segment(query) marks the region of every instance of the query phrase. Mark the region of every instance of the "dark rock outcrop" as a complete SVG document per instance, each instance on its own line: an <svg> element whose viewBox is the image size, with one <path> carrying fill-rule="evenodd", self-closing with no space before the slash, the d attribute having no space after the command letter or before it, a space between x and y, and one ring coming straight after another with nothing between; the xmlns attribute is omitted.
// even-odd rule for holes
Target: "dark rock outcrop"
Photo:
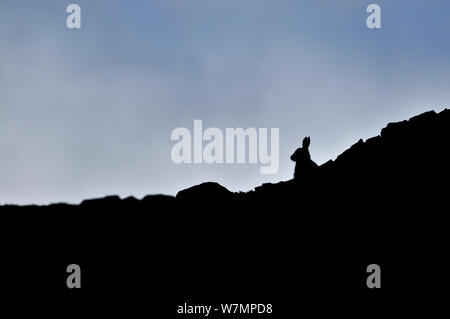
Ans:
<svg viewBox="0 0 450 319"><path fill-rule="evenodd" d="M200 200L198 201L207 200L226 200L231 198L231 192L227 189L219 184L215 182L206 182L199 185L197 185L181 191L177 193L176 198L180 200L189 200L193 201Z"/></svg>

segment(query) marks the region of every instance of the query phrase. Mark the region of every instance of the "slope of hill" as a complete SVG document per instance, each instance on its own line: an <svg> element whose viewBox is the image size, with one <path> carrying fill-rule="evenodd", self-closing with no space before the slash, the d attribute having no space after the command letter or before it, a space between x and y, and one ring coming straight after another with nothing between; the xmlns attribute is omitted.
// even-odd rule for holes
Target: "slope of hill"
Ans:
<svg viewBox="0 0 450 319"><path fill-rule="evenodd" d="M180 191L175 198L179 201L191 200L222 199L226 200L237 199L252 199L260 195L266 199L275 196L280 196L294 192L300 188L305 189L316 186L320 183L326 183L321 188L341 183L351 187L350 182L362 184L368 190L377 188L380 183L391 189L393 185L403 184L407 188L411 188L411 183L418 186L432 177L437 183L444 182L448 174L449 153L448 146L450 142L450 110L445 109L439 113L430 111L401 122L391 123L381 130L380 134L365 141L361 139L341 154L335 160L331 160L320 166L313 176L308 176L304 179L294 180L272 184L264 184L247 193L232 193L219 184L211 182L205 183ZM116 196L110 196L100 199L85 200L81 205L85 207L95 205L116 206L121 200L131 205L149 204L154 201L158 203L163 201L169 203L173 197L161 195L150 195L139 201L131 197L122 200ZM361 190L358 186L356 191Z"/></svg>
<svg viewBox="0 0 450 319"><path fill-rule="evenodd" d="M361 308L372 309L370 304L395 306L397 310L408 309L411 304L424 305L424 298L442 299L438 289L446 286L447 278L445 271L450 266L446 256L449 239L447 215L449 170L450 110L437 113L431 111L402 122L388 124L378 136L358 142L337 157L298 179L262 185L247 193L233 193L216 183L205 183L179 192L176 197L160 195L148 196L140 200L130 197L123 200L116 196L84 201L79 205L56 204L47 206L2 206L2 222L8 229L2 232L4 273L3 287L14 287L18 290L45 286L47 300L73 298L72 294L54 292L65 288L65 267L75 261L88 271L87 294L94 301L100 291L109 303L116 301L118 305L135 304L147 291L162 315L166 304L188 298L213 300L218 303L228 300L264 300L277 304L278 318L297 313L299 299L309 310L324 313L352 299ZM385 270L383 282L386 295L367 293L365 282L367 265L376 262ZM39 275L30 287L28 273L30 264ZM398 301L399 293L404 297L405 303ZM295 292L288 291L287 287L295 287ZM322 307L326 299L328 307Z"/></svg>

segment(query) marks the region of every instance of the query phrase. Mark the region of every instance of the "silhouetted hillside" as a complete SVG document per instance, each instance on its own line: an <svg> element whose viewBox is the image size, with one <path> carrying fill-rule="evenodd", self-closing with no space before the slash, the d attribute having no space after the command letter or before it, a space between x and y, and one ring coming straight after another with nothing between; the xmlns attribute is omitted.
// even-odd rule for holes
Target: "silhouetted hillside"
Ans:
<svg viewBox="0 0 450 319"><path fill-rule="evenodd" d="M331 160L322 165L311 175L297 181L292 180L275 184L264 184L247 193L232 193L218 183L208 182L180 191L175 198L170 196L160 195L148 195L140 201L132 197L121 199L117 196L86 200L81 203L81 207L122 206L127 205L134 206L142 204L146 206L152 203L161 204L171 204L175 199L179 201L218 200L238 200L259 198L264 200L292 194L296 198L302 194L294 194L297 190L312 191L320 184L321 191L325 190L332 191L331 187L348 187L357 186L355 191L373 190L382 185L388 188L397 187L411 188L412 184L422 188L421 183L433 178L435 182L426 188L437 186L440 182L444 183L448 173L450 133L450 110L446 109L438 114L434 111L430 111L401 122L391 123L381 130L380 135L370 138L365 141L361 139L340 155L335 160ZM52 204L53 207L65 204Z"/></svg>
<svg viewBox="0 0 450 319"><path fill-rule="evenodd" d="M247 193L233 193L217 183L204 183L179 192L176 197L160 195L148 196L140 200L133 197L122 199L116 196L87 200L78 205L57 204L46 206L2 206L3 225L8 229L2 233L4 274L2 286L21 291L45 286L47 293L39 292L47 300L74 300L65 287L65 266L75 262L85 269L84 293L94 302L100 292L109 305L153 301L158 303L152 311L164 314L175 305L190 300L214 302L268 302L276 304L277 318L285 318L298 313L300 299L302 309L328 316L344 304L351 302L358 317L363 309L377 310L376 306L396 307L398 314L413 306L425 305L424 298L432 298L434 303L444 297L437 290L447 285L448 217L449 146L450 142L450 110L445 110L437 114L431 111L402 122L388 124L378 136L356 143L336 158L310 171L299 169L297 179L271 184L264 184ZM372 263L378 263L383 270L383 293L369 292L365 284L366 266ZM30 266L35 275L30 288ZM407 303L399 302L399 294ZM56 293L58 286L64 293Z"/></svg>
<svg viewBox="0 0 450 319"><path fill-rule="evenodd" d="M399 195L409 189L414 193L423 188L427 192L434 188L439 193L447 180L449 169L450 121L450 110L446 109L438 114L433 111L427 112L404 121L395 123L390 123L382 129L380 134L365 141L361 139L340 155L334 161L330 160L303 178L299 177L298 181L293 180L274 184L264 184L245 194L234 194L233 199L255 199L266 200L292 195L292 200L297 200L302 196L302 192L317 192L333 194L347 189L358 194L364 193L376 197L390 189L395 189L395 193ZM197 198L208 198L213 192L215 198L219 197L230 198L229 192L217 192L218 184L203 184L203 186L190 188L189 192L181 191L182 199Z"/></svg>

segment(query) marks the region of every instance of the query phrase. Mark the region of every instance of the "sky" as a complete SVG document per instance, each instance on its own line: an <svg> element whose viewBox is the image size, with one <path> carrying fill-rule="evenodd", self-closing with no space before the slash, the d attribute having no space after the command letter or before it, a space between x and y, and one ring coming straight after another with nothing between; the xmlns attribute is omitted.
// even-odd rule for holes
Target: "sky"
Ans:
<svg viewBox="0 0 450 319"><path fill-rule="evenodd" d="M45 204L57 202L79 203L83 199L115 194L140 198L148 194L176 194L179 190L207 181L216 181L233 191L248 191L265 182L276 182L292 178L295 164L288 159L306 136L311 136L310 154L319 165L334 158L361 138L375 136L388 122L399 121L432 109L439 111L450 106L450 2L446 0L369 1L351 0L109 0L74 0L81 8L81 29L68 29L66 8L71 2L62 0L46 1L1 0L0 6L0 204ZM260 175L260 164L175 164L170 157L175 142L169 139L174 128L185 127L192 131L195 119L201 119L204 127L231 128L279 128L280 163L278 172L271 175ZM381 29L370 29L366 27L367 7L371 2L381 6Z"/></svg>

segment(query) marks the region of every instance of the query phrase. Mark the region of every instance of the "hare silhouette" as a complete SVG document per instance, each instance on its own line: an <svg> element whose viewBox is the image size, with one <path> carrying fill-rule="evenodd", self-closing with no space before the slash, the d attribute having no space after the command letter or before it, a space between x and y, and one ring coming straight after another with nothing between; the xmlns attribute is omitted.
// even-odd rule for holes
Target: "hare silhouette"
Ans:
<svg viewBox="0 0 450 319"><path fill-rule="evenodd" d="M294 174L294 179L298 179L309 175L313 169L317 167L317 164L311 160L310 152L309 154L310 137L305 137L302 143L302 147L297 149L291 156L290 159L296 163Z"/></svg>

